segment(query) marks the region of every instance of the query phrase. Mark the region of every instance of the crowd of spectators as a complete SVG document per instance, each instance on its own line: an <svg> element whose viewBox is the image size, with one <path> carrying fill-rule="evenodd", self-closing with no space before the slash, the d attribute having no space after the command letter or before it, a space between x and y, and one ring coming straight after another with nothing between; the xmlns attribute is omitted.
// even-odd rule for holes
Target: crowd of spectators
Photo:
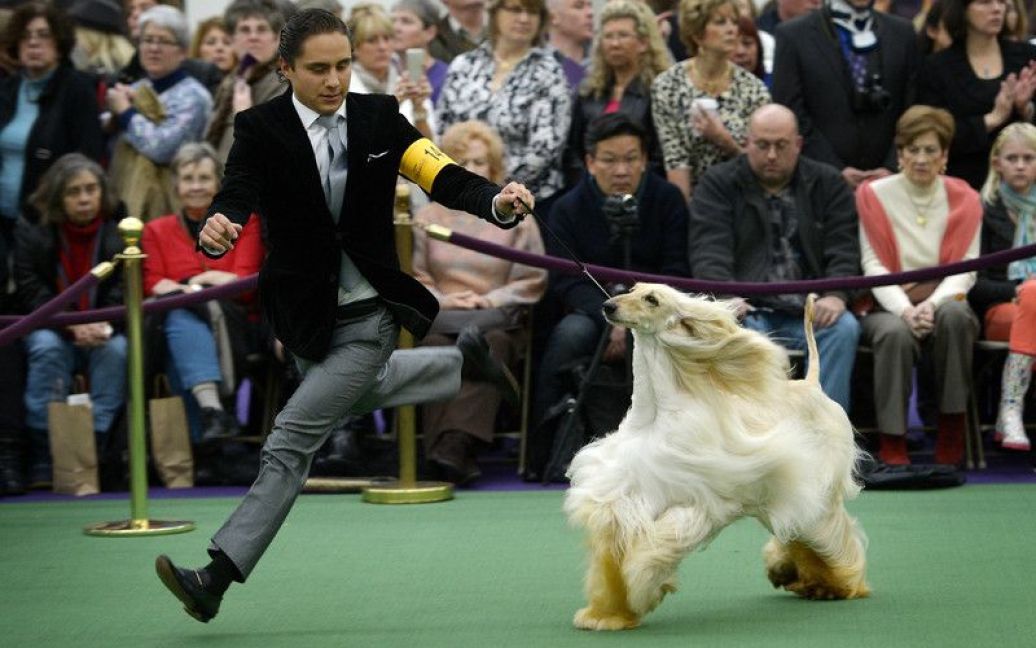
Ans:
<svg viewBox="0 0 1036 648"><path fill-rule="evenodd" d="M254 214L232 254L214 264L193 250L199 227L219 187L238 113L290 90L278 69L279 32L292 12L316 8L341 14L352 31L352 92L394 94L402 115L462 165L495 181L518 179L536 195L538 212L558 238L541 231L533 218L504 234L484 229L433 203L412 202L418 222L442 224L528 252L577 253L585 261L681 277L756 282L876 275L940 265L1036 242L1036 56L1026 4L1013 0L435 0L356 3L333 0L231 0L223 14L190 22L177 0L15 0L0 8L0 314L28 313L122 247L113 224L125 214L144 220L145 297L158 299L251 275L263 259L262 213ZM1023 410L1036 352L1036 260L1024 260L919 285L887 286L860 294L837 290L818 296L816 320L824 391L850 412L858 344L873 350L877 455L888 464L909 463L905 434L915 371L933 368L937 462L960 464L975 339L1007 341L995 438L1007 450L1030 450ZM417 233L414 272L440 301L443 320L424 344L449 344L468 326L479 326L497 359L510 366L525 358L530 307L537 306L532 403L529 478L539 478L551 445L550 430L539 425L564 394L565 372L600 345L606 362L623 362L629 340L599 315L603 293L584 276L550 273L451 248ZM99 445L107 442L124 406L125 344L118 321L39 329L0 351L0 495L48 483L47 403L67 397L76 373L85 376ZM187 402L194 443L209 447L241 433L234 406L245 352L281 352L265 332L253 294L174 311L148 321L148 356ZM423 408L425 454L442 476L462 484L478 478L478 455L492 440L501 393L467 378L458 400ZM802 349L802 295L751 297L726 293L744 325L767 333L791 349ZM122 281L116 273L69 308L83 310L120 302Z"/></svg>

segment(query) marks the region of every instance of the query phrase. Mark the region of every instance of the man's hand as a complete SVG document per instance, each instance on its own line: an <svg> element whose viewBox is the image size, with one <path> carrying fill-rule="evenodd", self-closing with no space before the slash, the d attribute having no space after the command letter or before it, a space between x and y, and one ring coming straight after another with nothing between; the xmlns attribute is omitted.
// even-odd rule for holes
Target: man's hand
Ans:
<svg viewBox="0 0 1036 648"><path fill-rule="evenodd" d="M606 362L615 362L625 358L626 350L627 330L619 326L613 326L610 331L609 340L604 352L603 359Z"/></svg>
<svg viewBox="0 0 1036 648"><path fill-rule="evenodd" d="M535 199L530 191L522 184L510 181L494 199L494 208L499 215L509 219L513 216L521 218L535 207Z"/></svg>
<svg viewBox="0 0 1036 648"><path fill-rule="evenodd" d="M230 221L227 217L220 213L217 213L207 219L205 225L199 235L199 242L210 254L219 255L234 249L234 242L238 237L243 227Z"/></svg>
<svg viewBox="0 0 1036 648"><path fill-rule="evenodd" d="M473 310L479 308L478 304L479 296L472 291L468 290L461 291L444 295L440 303L441 308L447 310Z"/></svg>
<svg viewBox="0 0 1036 648"><path fill-rule="evenodd" d="M833 295L830 295L817 299L814 304L814 327L820 329L828 327L834 324L846 309L846 303L839 297Z"/></svg>
<svg viewBox="0 0 1036 648"><path fill-rule="evenodd" d="M109 110L116 115L121 114L132 107L133 92L130 86L119 83L108 89L106 95Z"/></svg>

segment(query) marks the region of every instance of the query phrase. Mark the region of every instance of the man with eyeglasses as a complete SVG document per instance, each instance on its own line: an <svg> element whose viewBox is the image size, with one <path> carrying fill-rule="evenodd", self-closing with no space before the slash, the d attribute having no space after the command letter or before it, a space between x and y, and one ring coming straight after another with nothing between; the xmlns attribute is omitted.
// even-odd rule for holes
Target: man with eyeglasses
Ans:
<svg viewBox="0 0 1036 648"><path fill-rule="evenodd" d="M802 142L795 114L783 106L771 104L759 108L750 119L746 152L739 157L712 167L701 178L692 198L689 234L691 276L704 280L782 283L808 279L859 276L860 257L856 213L852 194L837 168L801 156ZM821 384L825 393L849 412L851 376L861 327L852 313L847 311L848 295L845 291L827 291L816 300L814 323L821 361ZM734 294L721 296L735 299L743 326L767 333L790 349L806 350L802 322L805 294L789 293L753 296L749 300Z"/></svg>
<svg viewBox="0 0 1036 648"><path fill-rule="evenodd" d="M656 174L647 172L646 131L625 113L610 113L591 121L585 137L587 171L579 183L555 202L549 217L550 228L583 262L671 276L687 276L687 207L679 189ZM539 369L531 420L536 424L529 440L528 468L524 476L527 481L541 481L552 443L552 434L541 424L550 408L563 398L572 366L581 357L592 356L606 326L601 307L606 297L585 275L551 273L548 290L566 314L550 333ZM621 360L626 356L626 329L612 328L603 359L607 362ZM568 252L553 236L544 236L547 254L567 258ZM629 260L625 259L626 236L629 240Z"/></svg>

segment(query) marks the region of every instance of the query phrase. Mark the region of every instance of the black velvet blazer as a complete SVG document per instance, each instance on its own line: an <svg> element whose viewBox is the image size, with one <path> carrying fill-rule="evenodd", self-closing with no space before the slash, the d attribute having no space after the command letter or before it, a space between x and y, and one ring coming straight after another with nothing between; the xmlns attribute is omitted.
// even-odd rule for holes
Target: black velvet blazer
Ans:
<svg viewBox="0 0 1036 648"><path fill-rule="evenodd" d="M387 303L398 321L418 338L425 334L438 312L438 301L416 280L401 271L395 245L393 218L394 192L403 152L422 135L399 114L396 98L386 95L346 95L348 170L345 191L337 225L326 204L316 160L309 139L294 107L290 88L284 94L241 113L235 118L235 140L228 157L223 185L209 212L220 212L236 223L244 224L252 211L259 212L268 255L260 272L259 294L264 314L277 336L290 351L303 358L319 361L326 355L335 323L340 256L345 250L361 273ZM504 227L492 216L492 201L500 187L455 165L448 165L436 176L430 197L449 208L469 212Z"/></svg>

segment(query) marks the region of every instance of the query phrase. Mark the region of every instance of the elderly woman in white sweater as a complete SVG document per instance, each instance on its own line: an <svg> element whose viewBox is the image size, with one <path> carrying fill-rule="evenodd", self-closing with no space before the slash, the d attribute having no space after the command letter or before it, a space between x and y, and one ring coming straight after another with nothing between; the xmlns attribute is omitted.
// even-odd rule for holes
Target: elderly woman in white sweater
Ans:
<svg viewBox="0 0 1036 648"><path fill-rule="evenodd" d="M911 387L911 373L922 352L933 355L939 416L935 455L936 463L961 463L973 345L980 326L965 297L977 279L973 271L918 284L881 286L872 290L876 307L862 319L862 338L874 351L874 399L880 431L879 457L888 464L908 464L905 439L907 403ZM898 121L896 136L900 173L862 184L856 194L860 223L861 258L865 275L871 276L943 265L979 256L982 209L979 196L965 181L943 175L954 130L953 118L947 111L918 104L907 110Z"/></svg>

